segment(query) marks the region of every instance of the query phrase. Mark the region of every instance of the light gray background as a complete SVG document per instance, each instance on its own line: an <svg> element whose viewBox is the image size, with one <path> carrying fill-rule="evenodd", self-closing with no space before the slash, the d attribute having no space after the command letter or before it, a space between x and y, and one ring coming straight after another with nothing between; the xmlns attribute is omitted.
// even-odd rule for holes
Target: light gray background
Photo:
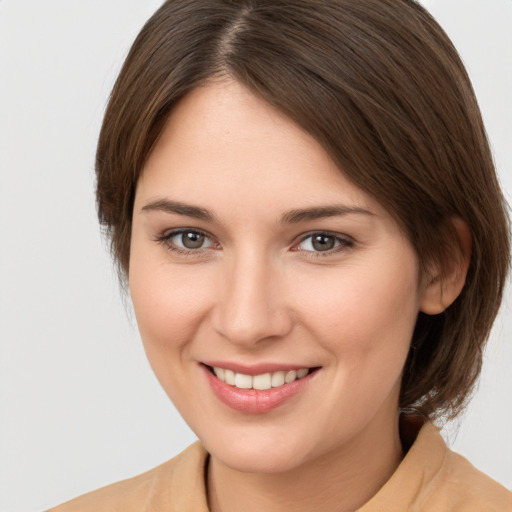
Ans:
<svg viewBox="0 0 512 512"><path fill-rule="evenodd" d="M0 511L38 511L92 489L144 471L173 456L194 439L158 385L146 361L133 320L128 319L96 221L93 192L93 164L95 144L106 99L128 47L145 20L161 3L155 0L0 0ZM512 196L512 0L427 0L423 1L455 41L469 69L480 101L507 198ZM504 306L491 338L480 388L459 429L453 424L446 432L455 449L470 458L475 465L512 489L512 355L510 307Z"/></svg>

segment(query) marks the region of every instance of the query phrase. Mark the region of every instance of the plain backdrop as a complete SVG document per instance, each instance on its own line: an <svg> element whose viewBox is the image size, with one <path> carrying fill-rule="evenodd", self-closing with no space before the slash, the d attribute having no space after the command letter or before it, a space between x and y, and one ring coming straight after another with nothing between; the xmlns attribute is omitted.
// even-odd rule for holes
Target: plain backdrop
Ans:
<svg viewBox="0 0 512 512"><path fill-rule="evenodd" d="M103 110L114 79L137 31L161 2L151 0L0 0L0 511L30 512L41 510L108 483L140 473L175 455L195 439L158 385L146 361L133 318L120 293L109 256L97 226L94 201L94 152ZM512 193L512 0L427 0L423 1L453 39L469 69L481 105L501 179L509 201ZM453 448L507 487L512 489L512 341L510 288L489 345L479 390L461 422L447 427L445 434Z"/></svg>

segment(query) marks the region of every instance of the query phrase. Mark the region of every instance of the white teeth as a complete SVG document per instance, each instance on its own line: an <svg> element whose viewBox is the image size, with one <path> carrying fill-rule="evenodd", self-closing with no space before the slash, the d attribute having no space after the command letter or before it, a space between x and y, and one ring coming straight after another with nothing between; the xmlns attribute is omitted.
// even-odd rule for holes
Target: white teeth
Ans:
<svg viewBox="0 0 512 512"><path fill-rule="evenodd" d="M253 386L253 377L251 376L238 373L236 373L235 382L235 387L243 389L251 389Z"/></svg>
<svg viewBox="0 0 512 512"><path fill-rule="evenodd" d="M266 390L284 385L306 376L309 372L309 368L304 368L297 371L293 370L287 371L280 371L252 376L234 372L234 371L214 366L213 371L219 380L241 389L247 389Z"/></svg>
<svg viewBox="0 0 512 512"><path fill-rule="evenodd" d="M290 371L288 371L285 376L285 383L290 383L297 379L297 372L293 370Z"/></svg>
<svg viewBox="0 0 512 512"><path fill-rule="evenodd" d="M235 372L234 372L230 370L224 370L224 380L227 384L231 385L235 385Z"/></svg>
<svg viewBox="0 0 512 512"><path fill-rule="evenodd" d="M297 376L299 379L304 377L308 374L309 370L305 368L303 369L298 370L297 375Z"/></svg>
<svg viewBox="0 0 512 512"><path fill-rule="evenodd" d="M272 386L272 378L270 373L259 375L253 377L253 388L259 390L266 390L271 388Z"/></svg>
<svg viewBox="0 0 512 512"><path fill-rule="evenodd" d="M271 381L272 387L277 387L282 386L285 382L285 372L283 371L279 371L272 374L272 378Z"/></svg>
<svg viewBox="0 0 512 512"><path fill-rule="evenodd" d="M225 370L222 368L215 367L214 370L215 375L221 380L224 381L225 379L224 374L225 376Z"/></svg>

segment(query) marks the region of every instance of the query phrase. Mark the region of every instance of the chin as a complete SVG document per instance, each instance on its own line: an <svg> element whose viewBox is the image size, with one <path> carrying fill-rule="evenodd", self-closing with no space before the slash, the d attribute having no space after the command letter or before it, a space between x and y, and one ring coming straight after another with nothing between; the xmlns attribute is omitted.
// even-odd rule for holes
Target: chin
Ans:
<svg viewBox="0 0 512 512"><path fill-rule="evenodd" d="M299 440L293 440L283 431L279 436L268 435L264 436L260 434L252 436L242 434L237 437L226 439L205 439L203 443L207 451L215 458L230 469L246 473L283 473L293 470L305 462L308 457L309 447Z"/></svg>

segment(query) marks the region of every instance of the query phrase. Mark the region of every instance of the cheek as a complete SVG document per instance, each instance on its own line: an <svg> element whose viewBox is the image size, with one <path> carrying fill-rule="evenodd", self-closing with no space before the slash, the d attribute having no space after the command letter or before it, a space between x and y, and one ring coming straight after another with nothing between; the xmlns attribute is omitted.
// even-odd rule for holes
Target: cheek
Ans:
<svg viewBox="0 0 512 512"><path fill-rule="evenodd" d="M296 299L304 306L302 318L304 327L319 346L330 354L328 370L331 379L332 392L325 395L322 407L334 420L324 427L326 435L336 437L340 425L345 425L348 431L357 431L379 411L396 414L402 372L409 349L418 311L418 295L415 260L410 265L402 260L400 265L364 266L364 273L354 267L339 270L337 275L324 280L323 288L316 287L314 293L306 293L307 288L312 289L313 282L302 281L301 289L296 290ZM383 273L381 268L386 268L387 272Z"/></svg>
<svg viewBox="0 0 512 512"><path fill-rule="evenodd" d="M295 291L296 302L301 304L303 321L321 344L347 365L352 360L354 368L371 363L378 367L382 366L379 360L395 365L398 360L400 365L408 351L419 308L416 264L413 257L405 259L402 255L395 263L391 257L388 261L382 261L380 265L365 265L358 269L356 265L337 270L335 275L329 275L328 279L302 280Z"/></svg>
<svg viewBox="0 0 512 512"><path fill-rule="evenodd" d="M130 293L142 339L150 362L154 367L154 360L178 357L182 351L187 349L187 342L194 337L195 332L201 324L202 319L208 310L208 302L211 292L205 284L212 281L205 275L205 267L189 265L173 266L168 264L158 251L143 250L132 250L130 265L129 282Z"/></svg>
<svg viewBox="0 0 512 512"><path fill-rule="evenodd" d="M196 301L194 297L193 287L182 287L180 283L164 275L162 279L154 279L145 272L144 276L133 273L130 279L130 292L138 324L144 343L180 346L180 340L186 339L191 326L190 317L196 314L195 307Z"/></svg>
<svg viewBox="0 0 512 512"><path fill-rule="evenodd" d="M190 408L195 402L190 386L192 365L184 365L183 361L191 360L191 341L195 338L208 309L206 306L208 293L203 285L199 286L202 280L191 268L177 269L171 273L169 265L152 265L147 261L134 259L131 268L129 283L131 296L140 333L146 355L156 377L171 400L184 416L187 416Z"/></svg>

